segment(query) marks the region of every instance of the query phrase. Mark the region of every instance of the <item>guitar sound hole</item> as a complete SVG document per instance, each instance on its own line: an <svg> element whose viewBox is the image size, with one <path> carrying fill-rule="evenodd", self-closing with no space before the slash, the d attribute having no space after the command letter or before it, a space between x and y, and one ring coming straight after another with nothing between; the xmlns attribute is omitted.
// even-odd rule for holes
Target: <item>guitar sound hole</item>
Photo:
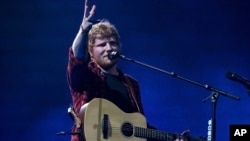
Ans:
<svg viewBox="0 0 250 141"><path fill-rule="evenodd" d="M121 130L123 134L124 135L128 137L132 136L133 134L133 128L132 124L128 123L124 123L121 128Z"/></svg>

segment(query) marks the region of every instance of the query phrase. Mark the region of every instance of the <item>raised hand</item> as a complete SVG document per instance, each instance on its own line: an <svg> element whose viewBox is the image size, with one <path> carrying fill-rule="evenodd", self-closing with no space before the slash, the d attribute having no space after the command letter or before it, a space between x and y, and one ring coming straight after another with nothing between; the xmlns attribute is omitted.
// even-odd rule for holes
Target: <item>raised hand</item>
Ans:
<svg viewBox="0 0 250 141"><path fill-rule="evenodd" d="M90 18L92 17L95 12L96 7L97 6L93 5L89 13L88 12L88 0L85 0L84 12L83 19L81 25L81 29L84 30L90 26L91 25L93 24L90 22Z"/></svg>

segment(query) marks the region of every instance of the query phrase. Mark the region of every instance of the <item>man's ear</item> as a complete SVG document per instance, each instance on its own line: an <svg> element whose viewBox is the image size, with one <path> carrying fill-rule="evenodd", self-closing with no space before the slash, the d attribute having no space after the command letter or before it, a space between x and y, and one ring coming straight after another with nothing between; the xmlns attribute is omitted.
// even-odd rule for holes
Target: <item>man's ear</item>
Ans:
<svg viewBox="0 0 250 141"><path fill-rule="evenodd" d="M91 50L88 51L88 52L90 56L91 59L93 56L93 54Z"/></svg>

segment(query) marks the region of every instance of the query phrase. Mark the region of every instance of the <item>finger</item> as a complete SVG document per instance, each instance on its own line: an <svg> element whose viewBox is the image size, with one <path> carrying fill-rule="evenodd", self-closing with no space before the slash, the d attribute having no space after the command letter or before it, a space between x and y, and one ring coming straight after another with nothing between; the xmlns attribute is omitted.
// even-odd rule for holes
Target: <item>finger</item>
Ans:
<svg viewBox="0 0 250 141"><path fill-rule="evenodd" d="M87 18L86 17L86 15L88 7L87 2L88 4L88 0L85 0L84 10L84 14L83 19Z"/></svg>
<svg viewBox="0 0 250 141"><path fill-rule="evenodd" d="M88 1L89 0L85 0L85 7L87 5Z"/></svg>
<svg viewBox="0 0 250 141"><path fill-rule="evenodd" d="M96 7L97 6L93 5L91 11L88 13L91 15L93 15L95 11Z"/></svg>
<svg viewBox="0 0 250 141"><path fill-rule="evenodd" d="M93 15L95 11L96 7L97 6L93 5L91 11L90 10L89 15L86 20L88 21Z"/></svg>

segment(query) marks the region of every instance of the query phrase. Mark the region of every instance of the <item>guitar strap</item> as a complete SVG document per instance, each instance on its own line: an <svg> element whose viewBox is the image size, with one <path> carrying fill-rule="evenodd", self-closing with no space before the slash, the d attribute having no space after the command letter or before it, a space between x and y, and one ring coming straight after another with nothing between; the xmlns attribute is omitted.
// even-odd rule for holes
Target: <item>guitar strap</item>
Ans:
<svg viewBox="0 0 250 141"><path fill-rule="evenodd" d="M133 99L139 112L141 113L141 111L139 107L139 105L136 98L134 93L135 93L132 83L128 76L125 76L125 80L128 84L128 87L131 93Z"/></svg>

